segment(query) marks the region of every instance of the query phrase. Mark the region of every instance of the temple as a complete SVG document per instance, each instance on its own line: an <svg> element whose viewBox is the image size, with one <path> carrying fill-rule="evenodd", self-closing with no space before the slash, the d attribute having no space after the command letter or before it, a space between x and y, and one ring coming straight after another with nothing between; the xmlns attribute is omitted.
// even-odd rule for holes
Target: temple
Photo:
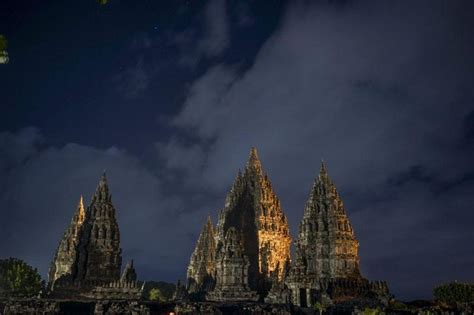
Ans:
<svg viewBox="0 0 474 315"><path fill-rule="evenodd" d="M49 271L48 295L52 297L71 298L79 297L88 298L137 298L141 296L142 289L136 279L137 277L132 262L127 265L122 276L120 272L122 263L119 227L116 218L116 213L109 190L106 176L104 172L89 205L85 211L82 195L73 217L60 242Z"/></svg>
<svg viewBox="0 0 474 315"><path fill-rule="evenodd" d="M309 307L320 301L342 302L350 300L373 299L382 302L387 303L390 296L385 282L370 282L361 276L359 266L358 243L344 206L335 186L329 176L324 162L322 162L319 174L316 178L305 206L302 220L299 226L299 233L296 242L295 257L287 283L292 293L292 300L295 305Z"/></svg>
<svg viewBox="0 0 474 315"><path fill-rule="evenodd" d="M283 276L285 262L289 260L291 241L287 219L281 208L279 199L275 195L268 177L264 172L256 150L252 148L246 167L243 174L239 171L232 187L226 198L224 207L220 212L215 234L215 244L210 240L211 228L206 229L210 232L201 233L188 268L188 285L191 289L198 288L206 292L212 292L206 296L212 299L217 296L221 300L226 296L233 300L240 300L250 297L254 299L253 291L258 292L261 297L267 293L271 286L271 274L276 274L278 279ZM236 237L234 250L241 254L240 262L249 266L241 266L236 270L224 265L232 261L226 258L223 249L230 243L228 232L231 228ZM233 271L242 276L239 287L240 296L234 295L230 298L230 295L223 292L227 279ZM196 266L196 257L220 257L213 262L209 260L205 261L206 266ZM204 285L203 275L196 276L196 270L206 271L207 281L213 282L213 285ZM202 246L205 239L213 246ZM233 265L237 262L232 259Z"/></svg>

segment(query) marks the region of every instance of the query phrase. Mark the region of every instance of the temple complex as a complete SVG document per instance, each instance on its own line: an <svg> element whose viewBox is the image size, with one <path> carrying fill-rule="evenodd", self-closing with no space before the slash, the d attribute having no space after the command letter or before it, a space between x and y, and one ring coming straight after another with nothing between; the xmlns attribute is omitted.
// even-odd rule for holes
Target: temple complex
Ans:
<svg viewBox="0 0 474 315"><path fill-rule="evenodd" d="M60 242L49 272L48 294L53 297L70 298L76 297L97 298L135 298L140 297L142 289L138 282L133 262L128 263L121 277L122 256L121 256L119 227L115 215L116 211L113 205L109 191L106 175L103 173L89 206L85 211L82 196L73 217Z"/></svg>
<svg viewBox="0 0 474 315"><path fill-rule="evenodd" d="M213 226L210 215L202 228L187 269L187 286L178 281L173 299L179 309L186 309L186 303L196 303L193 307L209 307L213 303L249 303L253 305L262 304L298 307L313 307L316 303L333 304L358 301L386 305L391 297L386 283L381 281L369 281L362 276L359 267L358 243L342 200L323 163L311 189L304 210L295 245L295 257L291 261L290 254L291 239L287 220L268 177L262 167L256 149L252 148L244 172L239 171L225 201L223 209L219 212L217 225ZM119 228L105 173L101 178L89 206L85 209L82 195L55 254L49 273L48 297L55 299L83 299L136 301L142 298L143 284L137 281L137 275L132 261L128 263L120 275L122 263Z"/></svg>
<svg viewBox="0 0 474 315"><path fill-rule="evenodd" d="M287 219L282 210L267 175L263 171L256 149L252 148L249 159L243 174L239 171L232 187L226 198L224 208L220 211L216 230L209 218L200 235L188 268L188 293L205 293L194 296L201 300L222 301L252 301L256 291L260 301L279 304L291 303L298 306L310 307L318 301L328 303L365 299L386 303L390 297L387 283L379 281L372 282L362 277L359 268L358 243L342 201L323 162L306 203L295 246L295 259L290 264L290 237Z"/></svg>

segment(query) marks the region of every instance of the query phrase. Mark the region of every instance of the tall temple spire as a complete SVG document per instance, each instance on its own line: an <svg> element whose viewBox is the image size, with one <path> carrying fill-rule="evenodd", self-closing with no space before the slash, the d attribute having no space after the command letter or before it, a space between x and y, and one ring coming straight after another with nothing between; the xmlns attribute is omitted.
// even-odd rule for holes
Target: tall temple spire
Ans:
<svg viewBox="0 0 474 315"><path fill-rule="evenodd" d="M284 263L290 254L291 239L287 219L281 208L280 202L273 190L269 179L264 172L256 149L252 147L243 176L239 173L226 199L225 205L219 215L216 231L216 248L218 252L223 245L227 230L232 227L236 228L242 235L242 241L245 254L249 260L249 269L248 274L250 288L265 291L261 286L262 280L269 279L272 272L277 271L278 277L282 276Z"/></svg>
<svg viewBox="0 0 474 315"><path fill-rule="evenodd" d="M188 288L190 293L206 290L206 287L210 288L212 284L212 280L215 270L215 261L216 249L214 227L210 216L208 216L207 220L202 229L197 242L196 247L190 259L190 262L187 270Z"/></svg>
<svg viewBox="0 0 474 315"><path fill-rule="evenodd" d="M122 260L121 256L119 227L115 215L116 211L112 203L106 176L105 171L99 181L96 191L93 196L86 215L86 219L84 225L84 231L81 236L81 245L79 255L78 273L77 276L79 280L94 281L114 281L119 279Z"/></svg>
<svg viewBox="0 0 474 315"><path fill-rule="evenodd" d="M61 279L68 280L72 279L77 268L76 259L78 252L80 234L86 215L83 202L83 196L81 195L75 211L68 227L65 231L63 237L60 242L49 270L49 283L52 287L56 281Z"/></svg>
<svg viewBox="0 0 474 315"><path fill-rule="evenodd" d="M303 219L300 224L298 238L296 242L297 247L295 264L306 264L293 268L301 273L314 277L331 279L340 278L360 278L358 248L359 244L355 236L341 198L338 193L328 174L326 164L322 162L319 174L316 178L304 210Z"/></svg>

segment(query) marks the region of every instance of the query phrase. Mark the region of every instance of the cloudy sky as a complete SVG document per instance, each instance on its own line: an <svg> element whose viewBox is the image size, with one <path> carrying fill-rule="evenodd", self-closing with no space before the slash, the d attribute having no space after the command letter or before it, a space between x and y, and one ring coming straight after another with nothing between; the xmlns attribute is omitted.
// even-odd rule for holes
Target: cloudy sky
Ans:
<svg viewBox="0 0 474 315"><path fill-rule="evenodd" d="M102 172L106 168L121 230L124 259L134 258L140 279L171 281L182 280L200 228L209 213L214 219L239 168L244 166L251 146L256 146L289 220L294 238L309 191L322 159L327 161L329 171L343 198L360 244L361 268L366 278L387 280L396 297L403 299L430 298L433 286L446 281L474 281L474 40L473 1L259 1L189 1L111 0L104 7L90 1L7 1L0 3L0 32L8 38L9 65L0 65L0 258L12 256L24 259L45 275L59 240L72 215L81 193L88 202Z"/></svg>

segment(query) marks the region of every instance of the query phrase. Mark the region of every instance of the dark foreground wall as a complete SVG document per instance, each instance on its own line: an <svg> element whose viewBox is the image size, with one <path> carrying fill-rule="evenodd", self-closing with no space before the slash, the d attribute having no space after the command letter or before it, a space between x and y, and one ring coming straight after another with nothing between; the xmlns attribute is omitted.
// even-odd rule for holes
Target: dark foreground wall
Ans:
<svg viewBox="0 0 474 315"><path fill-rule="evenodd" d="M104 315L108 314L139 315L155 315L185 314L189 315L196 314L207 314L211 315L232 314L242 314L281 315L300 314L298 310L287 305L276 305L253 303L230 304L208 303L182 303L176 304L172 303L166 304L141 301L87 301L32 299L27 300L0 301L0 314L4 315L17 314L46 314L50 315L63 314L81 314Z"/></svg>
<svg viewBox="0 0 474 315"><path fill-rule="evenodd" d="M279 305L260 303L248 303L230 304L205 302L193 303L171 303L165 304L145 301L107 300L96 301L92 300L64 300L42 299L27 299L23 300L0 300L0 315L21 314L35 314L55 315L59 314L96 315L106 315L110 314L123 315L180 315L184 314L189 315L199 314L214 315L261 315L320 314L314 310L288 305ZM421 305L411 306L407 304L404 309L385 308L383 314L418 314L461 315L474 314L474 305L471 304L442 310L431 302ZM351 303L333 305L325 311L324 315L347 314L361 315L366 314L381 314L382 308L375 312L375 307L361 304L355 305ZM370 308L369 312L363 310Z"/></svg>

